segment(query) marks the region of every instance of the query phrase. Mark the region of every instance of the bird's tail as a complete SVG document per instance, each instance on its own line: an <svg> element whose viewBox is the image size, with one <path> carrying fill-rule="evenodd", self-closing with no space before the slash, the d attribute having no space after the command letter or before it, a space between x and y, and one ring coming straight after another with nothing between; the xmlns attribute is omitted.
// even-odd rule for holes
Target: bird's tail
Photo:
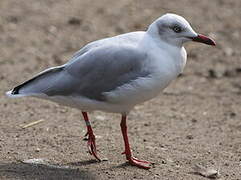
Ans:
<svg viewBox="0 0 241 180"><path fill-rule="evenodd" d="M57 79L59 77L55 76L64 68L60 66L58 67L50 68L40 73L31 79L15 87L11 90L6 92L6 94L8 97L15 98L29 96L39 96L44 95L44 91L45 93L53 84Z"/></svg>
<svg viewBox="0 0 241 180"><path fill-rule="evenodd" d="M12 98L16 98L21 97L29 96L31 95L21 94L14 94L13 90L14 91L14 89L12 90L8 91L5 93L8 97Z"/></svg>

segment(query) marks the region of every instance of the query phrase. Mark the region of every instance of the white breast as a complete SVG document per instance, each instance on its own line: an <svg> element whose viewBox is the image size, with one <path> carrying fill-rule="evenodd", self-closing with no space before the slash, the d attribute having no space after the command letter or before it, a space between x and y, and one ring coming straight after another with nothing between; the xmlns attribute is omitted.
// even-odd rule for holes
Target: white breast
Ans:
<svg viewBox="0 0 241 180"><path fill-rule="evenodd" d="M182 72L186 62L186 52L184 48L178 48L174 47L170 48L170 51L163 49L149 43L148 59L145 66L151 73L148 77L141 77L127 84L123 85L112 91L104 93L110 103L123 104L129 105L133 106L153 98L159 94L163 89L167 87L170 82L174 79Z"/></svg>

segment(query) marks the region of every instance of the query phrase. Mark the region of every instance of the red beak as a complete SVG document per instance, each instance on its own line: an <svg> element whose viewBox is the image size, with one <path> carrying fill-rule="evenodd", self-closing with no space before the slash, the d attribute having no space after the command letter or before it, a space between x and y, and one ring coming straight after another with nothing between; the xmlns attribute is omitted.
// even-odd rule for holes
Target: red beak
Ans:
<svg viewBox="0 0 241 180"><path fill-rule="evenodd" d="M202 43L209 45L215 46L216 45L215 41L208 37L201 34L199 34L195 37L190 38L194 41Z"/></svg>

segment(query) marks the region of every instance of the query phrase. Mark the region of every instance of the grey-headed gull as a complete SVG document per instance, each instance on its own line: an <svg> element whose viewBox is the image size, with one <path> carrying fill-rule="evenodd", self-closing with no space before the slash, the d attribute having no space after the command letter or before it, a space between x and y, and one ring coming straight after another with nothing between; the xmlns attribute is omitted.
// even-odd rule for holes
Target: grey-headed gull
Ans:
<svg viewBox="0 0 241 180"><path fill-rule="evenodd" d="M187 55L183 43L193 41L204 43L210 45L216 45L213 40L203 35L196 33L185 19L178 15L169 13L162 16L157 19L148 27L147 31L132 32L92 42L88 44L74 54L70 61L63 65L50 68L38 74L31 79L19 85L6 93L9 97L19 97L30 96L50 100L60 104L80 109L84 118L87 127L88 143L89 152L100 162L100 159L97 155L95 137L88 117L87 112L97 110L114 113L120 113L122 117L120 125L124 141L125 149L123 153L130 164L146 169L150 168L150 162L139 160L133 156L128 141L126 120L128 114L133 107L138 104L151 99L158 95L173 80L182 72L186 62Z"/></svg>

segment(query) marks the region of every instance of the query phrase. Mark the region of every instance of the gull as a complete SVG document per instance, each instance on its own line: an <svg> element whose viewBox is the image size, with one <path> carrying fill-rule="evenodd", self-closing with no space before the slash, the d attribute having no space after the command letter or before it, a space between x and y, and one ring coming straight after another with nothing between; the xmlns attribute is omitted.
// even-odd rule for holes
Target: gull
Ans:
<svg viewBox="0 0 241 180"><path fill-rule="evenodd" d="M186 51L183 45L187 42L194 41L214 46L215 42L210 38L195 32L187 21L182 17L175 14L167 13L157 19L144 31L131 32L95 41L88 44L74 54L66 64L44 70L29 80L15 87L6 93L9 97L21 97L30 96L49 100L59 104L72 107L81 110L87 129L88 142L87 144L89 152L92 155L99 161L102 161L97 154L95 136L88 117L88 112L96 110L121 114L121 121L120 125L124 141L125 148L123 153L130 164L142 168L149 169L151 164L150 162L138 159L132 155L127 134L127 126L126 122L128 113L138 104L142 103L155 97L175 79L183 70L186 63L187 56Z"/></svg>

